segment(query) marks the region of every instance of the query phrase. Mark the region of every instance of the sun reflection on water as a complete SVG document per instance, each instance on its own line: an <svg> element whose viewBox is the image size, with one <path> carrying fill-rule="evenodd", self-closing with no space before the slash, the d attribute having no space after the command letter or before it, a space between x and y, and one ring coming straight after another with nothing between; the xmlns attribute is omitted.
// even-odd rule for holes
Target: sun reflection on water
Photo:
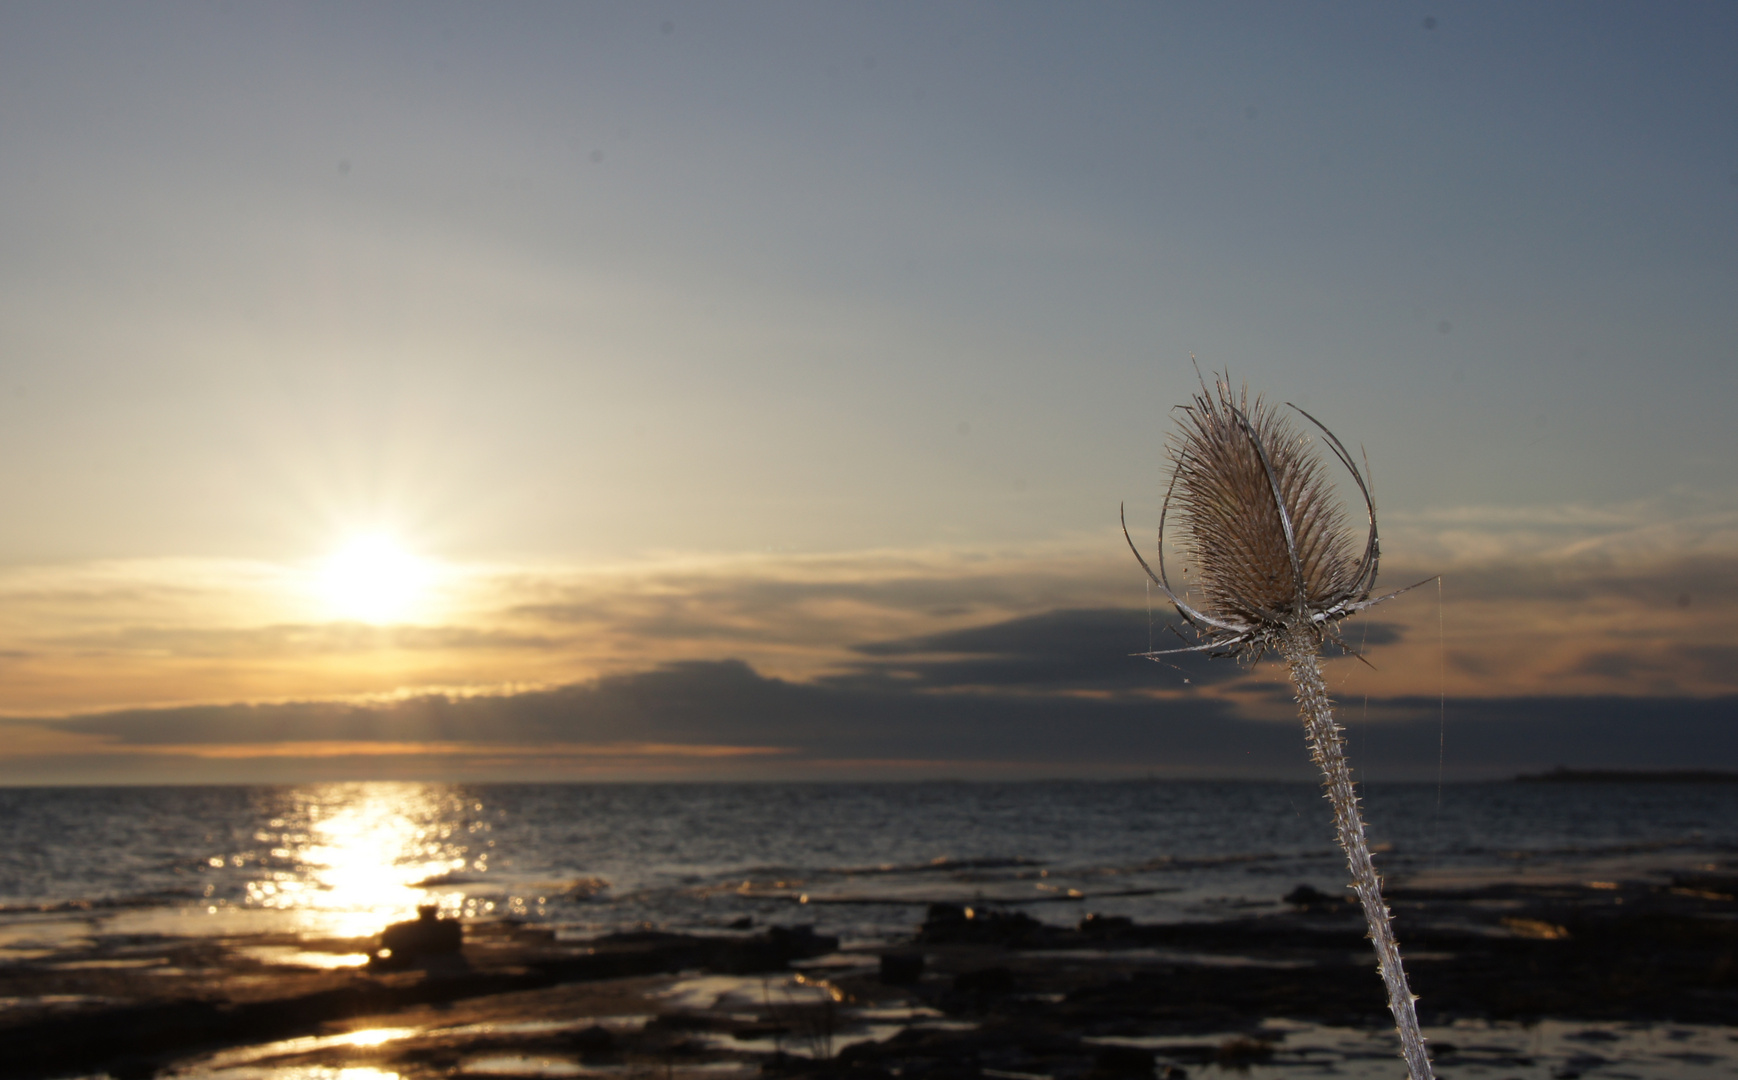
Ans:
<svg viewBox="0 0 1738 1080"><path fill-rule="evenodd" d="M284 911L300 930L350 937L371 935L390 922L412 917L418 905L433 903L449 909L463 904L463 894L418 885L472 867L480 872L487 854L472 854L478 840L466 826L455 789L445 785L408 783L316 784L289 792L289 806L254 838L272 847L245 888L247 906Z"/></svg>

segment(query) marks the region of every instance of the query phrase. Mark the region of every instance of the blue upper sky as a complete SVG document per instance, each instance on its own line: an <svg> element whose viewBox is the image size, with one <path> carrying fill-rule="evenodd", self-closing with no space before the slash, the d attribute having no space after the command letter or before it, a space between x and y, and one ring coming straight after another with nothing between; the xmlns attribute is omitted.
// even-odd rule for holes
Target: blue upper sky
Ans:
<svg viewBox="0 0 1738 1080"><path fill-rule="evenodd" d="M1104 526L1119 498L1152 499L1167 414L1195 379L1188 356L1304 405L1371 452L1387 508L1621 502L1680 487L1728 499L1738 302L1738 12L1724 4L1213 4L1055 5L31 5L0 15L1 483L15 512L0 551L9 560L76 556L302 554L297 515L415 517L394 527L441 529L457 555L1020 541Z"/></svg>

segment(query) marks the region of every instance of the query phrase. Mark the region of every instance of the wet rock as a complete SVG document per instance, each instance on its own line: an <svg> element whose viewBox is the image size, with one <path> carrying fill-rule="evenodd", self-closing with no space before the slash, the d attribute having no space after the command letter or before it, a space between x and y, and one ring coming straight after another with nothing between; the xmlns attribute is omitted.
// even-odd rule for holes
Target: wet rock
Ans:
<svg viewBox="0 0 1738 1080"><path fill-rule="evenodd" d="M1058 928L1047 926L1023 912L1011 912L985 908L938 903L929 905L927 917L918 934L918 941L939 944L973 943L1020 946L1034 944L1058 934Z"/></svg>
<svg viewBox="0 0 1738 1080"><path fill-rule="evenodd" d="M1227 1040L1219 1045L1214 1061L1223 1067L1235 1068L1245 1068L1249 1065L1268 1061L1273 1057L1274 1044L1267 1040L1239 1036Z"/></svg>
<svg viewBox="0 0 1738 1080"><path fill-rule="evenodd" d="M1342 911L1354 903L1349 896L1336 896L1325 893L1306 883L1299 885L1283 897L1283 901L1305 911Z"/></svg>
<svg viewBox="0 0 1738 1080"><path fill-rule="evenodd" d="M381 970L397 970L411 967L428 958L456 956L462 949L462 931L460 922L455 919L440 919L436 905L419 906L417 919L391 924L380 935L380 946L370 954L369 967Z"/></svg>
<svg viewBox="0 0 1738 1080"><path fill-rule="evenodd" d="M1675 888L1684 889L1708 899L1718 899L1731 900L1738 897L1738 874L1714 872L1691 872L1674 874L1671 879Z"/></svg>
<svg viewBox="0 0 1738 1080"><path fill-rule="evenodd" d="M644 1026L644 1033L664 1032L687 1032L711 1030L716 1025L711 1017L681 1012L672 1012L658 1015L647 1022Z"/></svg>
<svg viewBox="0 0 1738 1080"><path fill-rule="evenodd" d="M910 1028L881 1043L857 1043L840 1052L836 1063L851 1077L891 1076L937 1080L945 1078L980 1078L998 1074L1039 1076L1085 1080L1093 1072L1094 1048L1083 1045L1076 1036L1048 1031L1046 1025L1025 1023L998 1023L971 1031ZM1122 1073L1119 1078L1138 1080L1139 1074Z"/></svg>
<svg viewBox="0 0 1738 1080"><path fill-rule="evenodd" d="M881 954L879 958L879 980L882 984L896 986L909 986L920 982L924 971L925 961L923 954L918 952L894 952Z"/></svg>
<svg viewBox="0 0 1738 1080"><path fill-rule="evenodd" d="M838 950L838 937L816 934L811 925L791 927L770 927L762 934L746 938L719 942L712 948L707 966L718 972L733 974L751 974L786 970L792 960L811 958Z"/></svg>
<svg viewBox="0 0 1738 1080"><path fill-rule="evenodd" d="M731 1032L733 1038L739 1041L750 1041L766 1039L778 1039L791 1034L792 1026L772 1021L744 1024L734 1027Z"/></svg>
<svg viewBox="0 0 1738 1080"><path fill-rule="evenodd" d="M982 998L1004 996L1014 993L1019 989L1018 981L1009 967L997 966L971 971L963 972L955 976L953 987L956 994Z"/></svg>
<svg viewBox="0 0 1738 1080"><path fill-rule="evenodd" d="M587 1058L613 1054L619 1048L615 1034L607 1028L595 1024L575 1032L570 1041L571 1047Z"/></svg>
<svg viewBox="0 0 1738 1080"><path fill-rule="evenodd" d="M1152 1077L1155 1072L1155 1056L1152 1051L1130 1046L1108 1045L1100 1048L1095 1055L1093 1067L1090 1077L1102 1080Z"/></svg>
<svg viewBox="0 0 1738 1080"><path fill-rule="evenodd" d="M1096 937L1111 937L1120 936L1134 931L1134 923L1131 918L1123 916L1108 916L1094 913L1086 916L1078 925L1078 930L1084 934Z"/></svg>

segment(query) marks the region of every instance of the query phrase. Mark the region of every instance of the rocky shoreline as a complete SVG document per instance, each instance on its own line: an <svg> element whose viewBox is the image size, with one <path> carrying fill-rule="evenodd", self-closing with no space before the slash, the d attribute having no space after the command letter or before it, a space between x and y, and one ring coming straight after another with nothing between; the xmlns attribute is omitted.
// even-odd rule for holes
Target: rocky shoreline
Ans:
<svg viewBox="0 0 1738 1080"><path fill-rule="evenodd" d="M1146 925L1092 915L1064 927L1017 912L935 904L907 944L855 949L801 927L761 927L711 937L643 931L578 941L507 921L467 923L460 953L400 959L400 971L363 963L375 940L118 938L0 968L0 1061L10 1077L255 1077L296 1066L308 1077L343 1068L375 1069L375 1077L650 1075L656 1073L848 1074L870 1080L1175 1076L1197 1068L1335 1064L1341 1074L1363 1059L1378 1076L1393 1072L1387 1012L1361 919L1349 902L1299 887L1283 909L1212 921ZM1459 1064L1544 1069L1557 1078L1624 1057L1633 1032L1686 1031L1684 1057L1737 1057L1738 996L1738 873L1703 868L1652 881L1498 885L1466 890L1393 890L1390 896L1422 1018L1445 1076ZM1561 1028L1566 1049L1541 1056L1537 1031ZM1490 1032L1532 1029L1534 1050Z"/></svg>

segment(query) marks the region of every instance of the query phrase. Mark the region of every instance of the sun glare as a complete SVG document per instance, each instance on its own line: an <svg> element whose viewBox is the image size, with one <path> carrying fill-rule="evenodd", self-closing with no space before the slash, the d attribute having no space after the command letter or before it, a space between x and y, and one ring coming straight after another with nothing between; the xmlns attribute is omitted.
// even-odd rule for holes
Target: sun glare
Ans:
<svg viewBox="0 0 1738 1080"><path fill-rule="evenodd" d="M413 614L430 581L432 571L425 561L407 552L390 538L382 535L357 537L328 558L321 567L320 590L328 609L337 617L372 623L403 621Z"/></svg>
<svg viewBox="0 0 1738 1080"><path fill-rule="evenodd" d="M344 937L374 934L390 922L413 917L418 905L458 899L419 883L466 867L466 833L453 837L450 823L442 826L443 792L426 784L317 785L297 795L306 799L306 821L290 817L276 823L286 830L273 840L282 844L282 857L293 860L301 871L264 874L248 883L249 905L298 913L305 928Z"/></svg>

